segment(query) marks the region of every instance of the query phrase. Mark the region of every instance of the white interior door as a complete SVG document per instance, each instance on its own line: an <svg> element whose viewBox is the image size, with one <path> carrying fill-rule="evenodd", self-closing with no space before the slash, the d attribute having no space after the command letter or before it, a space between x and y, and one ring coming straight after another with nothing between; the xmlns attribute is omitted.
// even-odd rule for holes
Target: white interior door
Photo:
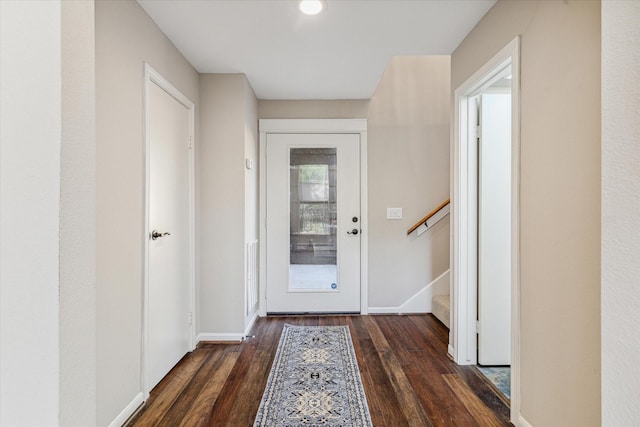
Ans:
<svg viewBox="0 0 640 427"><path fill-rule="evenodd" d="M266 145L266 295L268 313L297 312L360 312L360 140L359 134L267 134Z"/></svg>
<svg viewBox="0 0 640 427"><path fill-rule="evenodd" d="M478 363L484 365L511 365L511 269L511 118L511 93L483 93L480 98L480 121L478 191L478 319L479 323L478 346Z"/></svg>
<svg viewBox="0 0 640 427"><path fill-rule="evenodd" d="M149 168L148 194L149 198L149 229L146 338L147 390L151 390L190 349L190 244L189 176L190 172L189 160L190 126L189 109L151 81L147 94L147 120Z"/></svg>

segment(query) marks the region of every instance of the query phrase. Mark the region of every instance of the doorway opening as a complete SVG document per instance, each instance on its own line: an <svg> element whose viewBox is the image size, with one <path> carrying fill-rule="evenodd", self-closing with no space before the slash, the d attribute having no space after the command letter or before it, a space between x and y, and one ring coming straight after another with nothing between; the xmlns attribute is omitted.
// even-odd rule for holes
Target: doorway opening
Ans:
<svg viewBox="0 0 640 427"><path fill-rule="evenodd" d="M465 365L510 366L507 379L511 406L511 420L517 421L520 408L519 374L519 208L519 39L517 37L454 91L454 133L452 147L452 199L453 203L452 264L452 316L449 351L456 363ZM504 380L505 372L498 372L496 380Z"/></svg>
<svg viewBox="0 0 640 427"><path fill-rule="evenodd" d="M511 65L499 73L500 79L471 99L470 108L477 108L476 114L472 114L470 126L477 122L476 137L476 146L471 149L470 162L477 162L477 226L478 230L477 243L478 258L477 309L477 363L480 371L508 399L510 395L511 334L510 280L511 256L511 125Z"/></svg>

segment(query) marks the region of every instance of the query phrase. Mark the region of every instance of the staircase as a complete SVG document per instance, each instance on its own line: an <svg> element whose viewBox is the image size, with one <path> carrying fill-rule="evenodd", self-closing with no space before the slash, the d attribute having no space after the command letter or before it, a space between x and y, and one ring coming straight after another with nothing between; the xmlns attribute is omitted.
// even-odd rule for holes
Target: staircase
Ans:
<svg viewBox="0 0 640 427"><path fill-rule="evenodd" d="M421 219L407 231L407 236L414 232L419 236L425 232L447 215L450 213L450 199L447 199L436 208ZM432 314L437 318L448 328L450 328L450 296L448 292L445 294L434 294L432 298Z"/></svg>
<svg viewBox="0 0 640 427"><path fill-rule="evenodd" d="M450 329L450 295L434 295L432 299L432 314L442 322L446 327Z"/></svg>

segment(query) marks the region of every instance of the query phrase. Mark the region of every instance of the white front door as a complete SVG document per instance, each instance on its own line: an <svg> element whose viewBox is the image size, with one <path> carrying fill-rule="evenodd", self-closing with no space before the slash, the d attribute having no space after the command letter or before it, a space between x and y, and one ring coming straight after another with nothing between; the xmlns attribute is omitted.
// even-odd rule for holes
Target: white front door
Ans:
<svg viewBox="0 0 640 427"><path fill-rule="evenodd" d="M345 312L360 312L360 245L361 229L360 206L360 134L266 134L266 298L268 313Z"/></svg>
<svg viewBox="0 0 640 427"><path fill-rule="evenodd" d="M483 93L480 97L480 121L478 187L478 319L479 323L478 346L478 363L482 365L511 365L511 353L511 93Z"/></svg>
<svg viewBox="0 0 640 427"><path fill-rule="evenodd" d="M151 81L148 85L147 100L148 165L149 227L147 300L146 348L147 392L152 389L190 349L190 306L190 215L189 178L190 170L189 163L190 124L189 109Z"/></svg>

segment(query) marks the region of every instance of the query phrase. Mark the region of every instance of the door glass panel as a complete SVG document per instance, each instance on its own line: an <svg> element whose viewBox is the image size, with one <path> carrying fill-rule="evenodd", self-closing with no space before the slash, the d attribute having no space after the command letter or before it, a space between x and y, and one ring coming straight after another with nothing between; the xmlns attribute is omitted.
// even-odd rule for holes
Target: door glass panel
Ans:
<svg viewBox="0 0 640 427"><path fill-rule="evenodd" d="M290 148L290 246L289 291L316 291L320 290L333 291L338 289L336 260L337 256L336 233L337 215L336 194L336 148Z"/></svg>

